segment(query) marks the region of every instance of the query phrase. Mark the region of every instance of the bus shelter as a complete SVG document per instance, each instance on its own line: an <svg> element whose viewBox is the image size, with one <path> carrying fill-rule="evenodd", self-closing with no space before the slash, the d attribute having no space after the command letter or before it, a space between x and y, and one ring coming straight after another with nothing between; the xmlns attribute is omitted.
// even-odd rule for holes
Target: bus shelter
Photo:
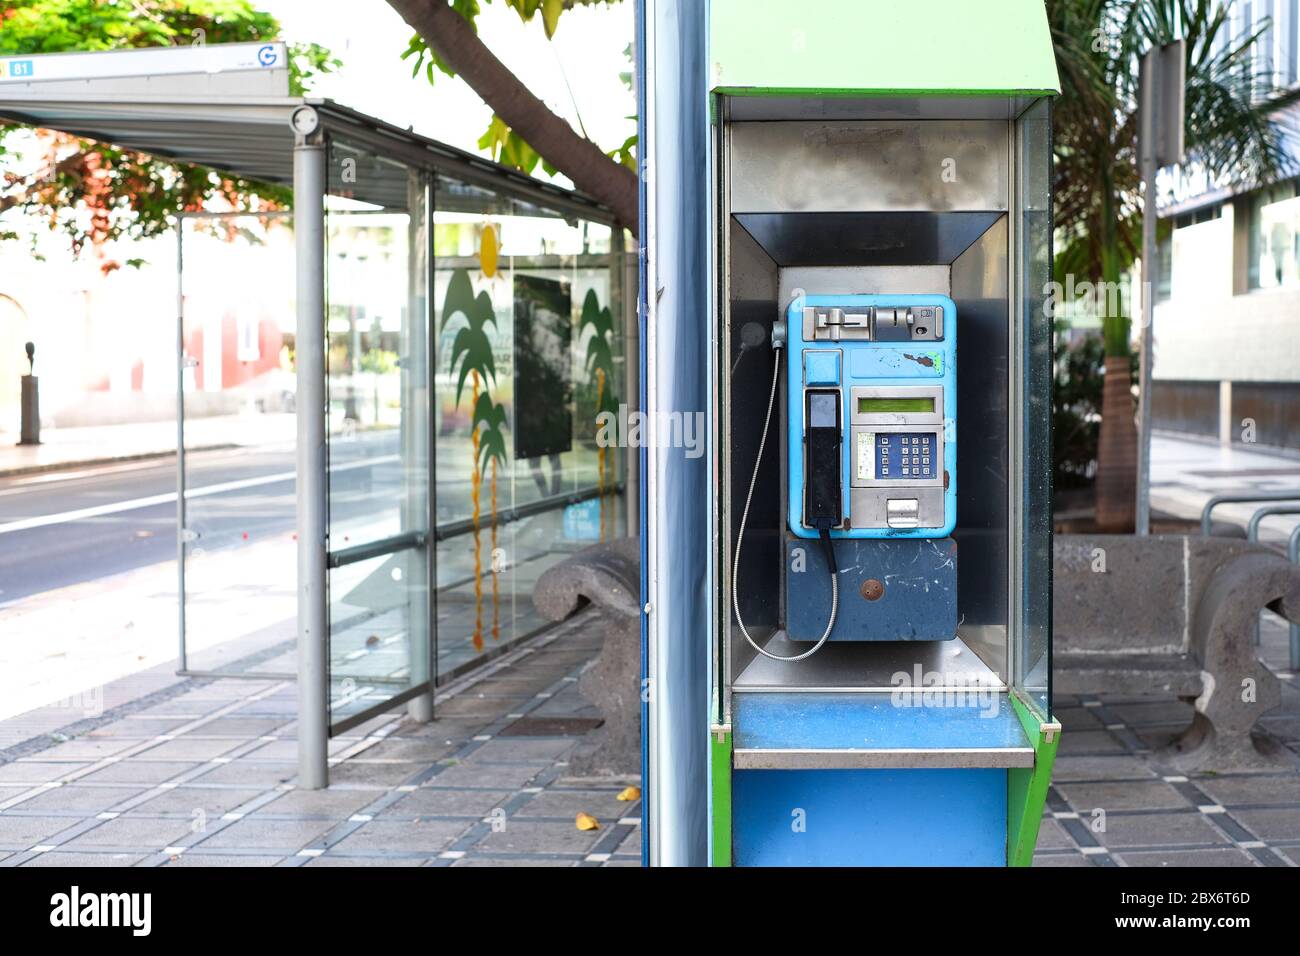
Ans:
<svg viewBox="0 0 1300 956"><path fill-rule="evenodd" d="M285 44L267 43L18 57L0 62L0 118L88 138L282 189L282 199L258 210L194 211L177 216L174 374L177 398L177 544L180 672L193 675L258 678L297 677L299 786L326 787L328 738L403 703L417 720L433 718L433 689L542 629L531 603L531 586L545 568L595 539L628 533L628 458L616 444L598 441L598 417L628 403L636 357L624 231L608 209L590 199L323 99L289 95ZM214 479L198 439L214 414L233 412L248 426L227 472Z"/></svg>

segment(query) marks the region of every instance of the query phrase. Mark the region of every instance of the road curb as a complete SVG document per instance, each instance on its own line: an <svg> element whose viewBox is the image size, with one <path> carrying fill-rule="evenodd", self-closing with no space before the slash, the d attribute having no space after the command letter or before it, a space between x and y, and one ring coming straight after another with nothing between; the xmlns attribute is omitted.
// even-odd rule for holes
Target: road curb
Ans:
<svg viewBox="0 0 1300 956"><path fill-rule="evenodd" d="M0 467L0 479L54 472L73 469L139 461L146 461L174 457L176 453L175 449L163 451L156 451L92 458L8 468ZM228 442L190 447L185 451L193 452L236 449L241 446Z"/></svg>

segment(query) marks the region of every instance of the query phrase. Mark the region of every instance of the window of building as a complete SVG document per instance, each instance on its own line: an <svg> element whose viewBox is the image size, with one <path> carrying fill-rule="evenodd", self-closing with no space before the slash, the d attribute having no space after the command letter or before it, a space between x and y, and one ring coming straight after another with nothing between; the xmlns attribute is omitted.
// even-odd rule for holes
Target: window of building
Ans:
<svg viewBox="0 0 1300 956"><path fill-rule="evenodd" d="M1175 283L1175 272L1180 272L1186 286L1188 275L1207 274L1214 271L1214 260L1219 258L1217 251L1213 251L1213 243L1202 243L1212 248L1202 249L1198 246L1177 242L1174 233L1190 227L1220 219L1224 216L1224 203L1218 203L1178 215L1169 220L1162 221L1157 231L1154 301L1158 303L1171 300ZM1179 255L1178 270L1175 269L1176 250L1180 245L1183 249Z"/></svg>
<svg viewBox="0 0 1300 956"><path fill-rule="evenodd" d="M1231 47L1244 43L1256 33L1261 34L1251 46L1251 84L1256 98L1271 96L1277 89L1294 86L1299 78L1297 71L1297 42L1300 37L1300 17L1297 16L1300 0L1238 0L1228 6L1228 25L1218 33L1212 45L1215 57L1222 55Z"/></svg>
<svg viewBox="0 0 1300 956"><path fill-rule="evenodd" d="M1300 287L1300 197L1295 180L1260 191L1254 198L1251 209L1249 276L1250 288Z"/></svg>
<svg viewBox="0 0 1300 956"><path fill-rule="evenodd" d="M1297 51L1300 34L1300 0L1255 0L1252 23L1248 24L1253 31L1264 27L1265 33L1258 42L1256 55L1262 76L1276 89L1294 86L1299 78L1297 70Z"/></svg>
<svg viewBox="0 0 1300 956"><path fill-rule="evenodd" d="M1275 59L1275 82L1280 86L1290 87L1297 83L1297 41L1300 36L1300 19L1297 15L1300 10L1300 0L1275 0L1275 7L1273 24Z"/></svg>
<svg viewBox="0 0 1300 956"><path fill-rule="evenodd" d="M1172 228L1166 219L1158 224L1156 250L1154 296L1154 301L1158 303L1168 301L1171 296L1172 256Z"/></svg>

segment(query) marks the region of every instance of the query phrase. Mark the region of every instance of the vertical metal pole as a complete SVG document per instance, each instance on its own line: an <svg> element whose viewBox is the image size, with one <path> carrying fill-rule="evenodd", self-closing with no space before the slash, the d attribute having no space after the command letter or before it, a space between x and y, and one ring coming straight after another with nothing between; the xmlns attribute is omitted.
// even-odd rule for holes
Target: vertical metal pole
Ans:
<svg viewBox="0 0 1300 956"><path fill-rule="evenodd" d="M1300 626L1295 623L1289 623L1289 636L1290 666L1292 670L1300 670ZM1292 564L1300 564L1300 525L1292 531L1288 544L1288 557Z"/></svg>
<svg viewBox="0 0 1300 956"><path fill-rule="evenodd" d="M709 454L692 460L658 431L660 415L701 415L708 406L711 321L704 320L711 288L708 222L698 211L709 207L709 123L707 93L707 5L689 0L645 0L646 119L643 240L647 248L645 376L647 426L645 556L647 691L649 696L647 805L650 814L649 861L653 866L707 865L709 746L708 684L710 641L709 591L714 587L712 545L702 530L708 527L714 488L710 487Z"/></svg>
<svg viewBox="0 0 1300 956"><path fill-rule="evenodd" d="M1142 327L1139 378L1139 437L1135 519L1136 532L1139 536L1150 534L1151 388L1153 369L1153 324L1156 275L1157 173L1160 166L1181 162L1184 154L1186 41L1178 40L1150 50L1141 58L1139 80L1139 164L1143 184L1142 277Z"/></svg>
<svg viewBox="0 0 1300 956"><path fill-rule="evenodd" d="M1143 124L1142 129L1145 141L1140 148L1141 176L1143 183L1142 266L1141 308L1142 316L1139 379L1139 436L1135 523L1136 535L1147 536L1150 530L1151 383L1152 371L1153 326L1157 214L1155 193L1157 171L1154 144L1150 135L1150 126ZM1149 117L1154 83L1149 81L1142 86L1142 109ZM1149 80L1153 70L1145 74Z"/></svg>
<svg viewBox="0 0 1300 956"><path fill-rule="evenodd" d="M1232 382L1228 380L1219 382L1218 440L1221 446L1231 447L1232 439Z"/></svg>
<svg viewBox="0 0 1300 956"><path fill-rule="evenodd" d="M428 363L428 290L425 286L428 274L428 193L424 173L412 168L408 172L408 242L407 249L408 301L405 358L401 371L403 500L403 531L426 529L425 547L412 551L412 572L405 586L411 589L409 608L412 623L408 632L411 685L427 684L427 691L412 698L407 707L409 718L420 723L433 720L433 682L431 646L433 627L431 573L432 528L428 523L431 481L430 458L430 419L432 412L432 368Z"/></svg>
<svg viewBox="0 0 1300 956"><path fill-rule="evenodd" d="M611 286L614 282L616 272L619 295L614 307L621 313L618 317L621 323L623 348L624 372L623 395L630 415L640 408L640 333L638 319L635 266L629 262L624 239L624 228L616 222L612 228L611 251ZM633 537L639 534L640 496L640 457L638 451L629 444L623 450L625 465L625 512L626 534Z"/></svg>
<svg viewBox="0 0 1300 956"><path fill-rule="evenodd" d="M176 398L177 488L176 511L178 606L178 674L188 671L186 643L186 582L185 578L186 536L184 416L184 381L186 362L184 341L183 258L183 229L185 218L183 213L177 216L176 225L177 236L176 249Z"/></svg>
<svg viewBox="0 0 1300 956"><path fill-rule="evenodd" d="M438 177L434 171L427 173L427 188L424 212L425 228L424 235L426 308L428 325L426 340L425 368L427 377L428 427L428 463L426 564L428 573L429 607L430 618L428 639L431 716L436 718L436 688L438 673L438 593L437 580L438 540L437 536L438 504L437 492L438 464L437 446L439 407L437 385L438 332L435 294L436 284L436 255L435 232Z"/></svg>
<svg viewBox="0 0 1300 956"><path fill-rule="evenodd" d="M636 289L638 337L638 390L634 392L629 388L629 396L636 395L638 411L646 407L644 364L649 354L645 346L649 323L642 318L648 315L650 261L647 253L652 224L648 211L653 193L647 151L650 130L649 113L653 99L648 93L650 38L653 34L648 7L654 0L637 0L634 18L634 90L637 106L639 186L638 195L638 236ZM639 493L637 503L640 569L640 600L643 611L640 618L640 675L641 777L645 796L642 807L641 843L641 862L643 866L651 864L651 833L657 825L650 802L650 713L648 689L652 666L650 658L649 600L651 585L646 514L648 502L644 493ZM647 450L643 440L634 448L629 444L629 456L636 456L641 477L646 474Z"/></svg>
<svg viewBox="0 0 1300 956"><path fill-rule="evenodd" d="M296 255L296 408L297 430L296 485L298 584L298 714L299 787L317 790L328 786L328 725L327 502L324 257L324 198L326 183L326 149L318 129L320 117L308 106L295 111L293 125L297 134L294 152L294 220Z"/></svg>

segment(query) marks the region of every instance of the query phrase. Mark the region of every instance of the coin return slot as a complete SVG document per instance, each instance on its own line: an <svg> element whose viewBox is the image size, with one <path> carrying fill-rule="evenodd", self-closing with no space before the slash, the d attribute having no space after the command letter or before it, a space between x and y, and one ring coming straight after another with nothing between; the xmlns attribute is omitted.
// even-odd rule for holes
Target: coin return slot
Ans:
<svg viewBox="0 0 1300 956"><path fill-rule="evenodd" d="M915 498L889 499L887 503L887 523L890 528L917 528L919 523L919 500Z"/></svg>

